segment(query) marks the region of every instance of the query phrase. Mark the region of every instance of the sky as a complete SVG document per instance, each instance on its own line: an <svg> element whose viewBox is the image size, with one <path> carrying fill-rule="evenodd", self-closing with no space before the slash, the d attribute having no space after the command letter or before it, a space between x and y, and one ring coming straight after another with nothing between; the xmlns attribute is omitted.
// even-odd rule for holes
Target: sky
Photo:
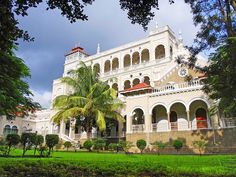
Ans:
<svg viewBox="0 0 236 177"><path fill-rule="evenodd" d="M64 55L66 53L78 44L85 49L86 52L91 55L96 53L97 46L98 42L102 51L106 50L134 41L147 37L150 30L155 28L156 22L160 27L162 26L169 25L175 33L177 37L179 32L181 30L185 45L192 45L197 29L193 24L191 11L189 6L182 0L175 1L175 3L171 5L166 1L161 0L159 6L160 10L152 9L155 13L155 17L150 23L146 32L143 30L142 26L135 24L136 25L131 24L127 16L127 12L120 9L119 2L118 0L96 0L90 7L90 5L85 8L85 12L88 16L88 21L78 21L72 24L64 17L61 15L59 10L52 10L46 11L46 5L42 4L37 7L29 10L28 16L19 18L20 27L27 31L31 36L35 38L34 42L29 42L19 41L19 45L17 55L24 59L25 62L31 71L31 78L28 80L30 88L34 95L33 99L41 104L43 107L48 108L51 102L51 93L53 80L61 77L63 73Z"/></svg>

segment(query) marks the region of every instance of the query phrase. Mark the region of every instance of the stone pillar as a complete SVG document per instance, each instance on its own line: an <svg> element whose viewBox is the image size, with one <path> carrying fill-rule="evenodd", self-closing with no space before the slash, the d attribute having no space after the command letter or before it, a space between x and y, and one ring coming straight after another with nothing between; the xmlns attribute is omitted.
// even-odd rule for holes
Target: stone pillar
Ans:
<svg viewBox="0 0 236 177"><path fill-rule="evenodd" d="M151 115L147 114L146 116L145 114L145 132L147 132L147 133L151 131Z"/></svg>
<svg viewBox="0 0 236 177"><path fill-rule="evenodd" d="M150 143L150 139L151 125L151 116L152 115L148 114L146 115L145 116L145 127L146 137L147 145L151 144Z"/></svg>
<svg viewBox="0 0 236 177"><path fill-rule="evenodd" d="M63 119L60 124L60 136L64 135L65 133L65 123Z"/></svg>
<svg viewBox="0 0 236 177"><path fill-rule="evenodd" d="M190 111L188 110L186 111L187 115L188 127L189 129L190 127Z"/></svg>
<svg viewBox="0 0 236 177"><path fill-rule="evenodd" d="M168 124L168 130L171 130L170 121L170 112L167 112L167 116Z"/></svg>
<svg viewBox="0 0 236 177"><path fill-rule="evenodd" d="M75 139L75 124L76 120L74 119L70 119L70 123L69 132L69 138L74 139Z"/></svg>
<svg viewBox="0 0 236 177"><path fill-rule="evenodd" d="M116 135L120 138L123 137L123 130L122 132L123 128L123 123L122 122L118 122L118 135Z"/></svg>
<svg viewBox="0 0 236 177"><path fill-rule="evenodd" d="M132 133L132 116L128 117L127 118L126 123L127 133Z"/></svg>

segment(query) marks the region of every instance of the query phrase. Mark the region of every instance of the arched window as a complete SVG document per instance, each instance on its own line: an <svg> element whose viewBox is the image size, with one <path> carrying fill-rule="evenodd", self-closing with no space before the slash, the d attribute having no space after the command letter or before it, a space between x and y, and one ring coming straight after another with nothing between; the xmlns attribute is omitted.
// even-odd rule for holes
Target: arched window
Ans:
<svg viewBox="0 0 236 177"><path fill-rule="evenodd" d="M144 49L141 54L141 59L142 63L149 61L149 50L148 49Z"/></svg>
<svg viewBox="0 0 236 177"><path fill-rule="evenodd" d="M140 83L140 80L137 78L136 77L133 81L133 86L134 86Z"/></svg>
<svg viewBox="0 0 236 177"><path fill-rule="evenodd" d="M6 125L4 128L3 133L4 136L6 136L11 133L11 129L10 125Z"/></svg>
<svg viewBox="0 0 236 177"><path fill-rule="evenodd" d="M118 84L116 83L115 82L112 86L113 89L117 91L118 91Z"/></svg>
<svg viewBox="0 0 236 177"><path fill-rule="evenodd" d="M100 73L100 65L98 63L94 65L93 68L93 69L97 74Z"/></svg>
<svg viewBox="0 0 236 177"><path fill-rule="evenodd" d="M134 52L132 56L132 65L135 65L140 63L140 57L138 52Z"/></svg>
<svg viewBox="0 0 236 177"><path fill-rule="evenodd" d="M145 84L150 85L150 78L147 76L145 76L144 79L144 83L147 83Z"/></svg>
<svg viewBox="0 0 236 177"><path fill-rule="evenodd" d="M115 70L119 68L119 62L118 58L114 58L112 61L112 70Z"/></svg>
<svg viewBox="0 0 236 177"><path fill-rule="evenodd" d="M111 69L111 65L109 60L108 59L105 63L104 68L104 72L109 72Z"/></svg>
<svg viewBox="0 0 236 177"><path fill-rule="evenodd" d="M127 54L126 56L125 54L124 61L124 67L129 67L131 64L131 58L129 54Z"/></svg>
<svg viewBox="0 0 236 177"><path fill-rule="evenodd" d="M16 134L18 134L18 130L17 126L13 126L11 132L11 133Z"/></svg>
<svg viewBox="0 0 236 177"><path fill-rule="evenodd" d="M144 124L144 113L142 109L138 108L134 110L132 116L133 114L133 122L132 123L133 125Z"/></svg>
<svg viewBox="0 0 236 177"><path fill-rule="evenodd" d="M165 58L165 47L162 45L158 45L155 50L155 58L158 59Z"/></svg>
<svg viewBox="0 0 236 177"><path fill-rule="evenodd" d="M132 88L131 87L131 82L128 80L127 79L124 83L124 89Z"/></svg>

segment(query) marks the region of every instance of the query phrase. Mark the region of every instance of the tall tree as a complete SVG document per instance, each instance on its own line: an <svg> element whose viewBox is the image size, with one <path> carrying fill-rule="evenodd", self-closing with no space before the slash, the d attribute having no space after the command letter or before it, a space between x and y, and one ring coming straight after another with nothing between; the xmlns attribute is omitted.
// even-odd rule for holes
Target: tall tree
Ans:
<svg viewBox="0 0 236 177"><path fill-rule="evenodd" d="M53 121L59 124L61 120L67 120L71 118L82 119L82 125L87 133L87 138L90 139L91 137L92 128L95 124L102 133L106 128L106 119L113 119L119 121L124 121L124 119L120 113L121 108L125 105L118 99L116 95L116 91L108 86L106 82L98 80L98 76L96 72L92 70L92 66L87 66L83 63L81 63L81 67L79 69L70 71L70 75L73 77L66 77L62 78L62 81L72 87L74 91L73 94L66 95L62 95L55 98L53 106L58 112L52 117Z"/></svg>
<svg viewBox="0 0 236 177"><path fill-rule="evenodd" d="M200 28L196 36L195 42L193 46L189 47L191 54L189 58L189 62L187 64L191 67L195 67L200 70L206 73L207 77L205 81L206 85L205 84L204 90L211 98L218 101L219 108L221 113L225 113L229 116L236 116L236 71L235 73L236 65L236 20L236 0L209 0L205 1L185 0L185 2L189 4L192 10L194 23L195 25L200 27ZM196 67L195 63L197 59L197 54L205 50L209 50L211 49L216 50L210 54L209 61L209 66L202 68ZM181 62L181 57L177 60Z"/></svg>

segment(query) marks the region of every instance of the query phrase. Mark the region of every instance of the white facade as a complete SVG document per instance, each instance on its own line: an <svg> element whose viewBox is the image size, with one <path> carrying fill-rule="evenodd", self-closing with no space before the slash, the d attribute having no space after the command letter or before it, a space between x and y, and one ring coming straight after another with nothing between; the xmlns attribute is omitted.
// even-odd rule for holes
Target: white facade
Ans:
<svg viewBox="0 0 236 177"><path fill-rule="evenodd" d="M185 58L189 56L188 50L184 48L183 40L181 34L177 39L173 31L167 26L164 27L157 28L150 32L147 38L133 42L102 52L100 52L100 46L98 46L97 54L89 56L85 53L83 49L79 47L75 48L69 53L65 55L64 71L63 76L67 76L69 71L80 67L80 61L84 62L88 65L92 65L100 74L101 79L108 82L110 86L118 91L118 97L126 104L126 108L122 110L122 114L126 119L126 125L119 125L117 136L122 136L131 135L137 133L159 132L172 131L183 131L194 130L202 128L206 129L214 126L219 127L220 123L216 117L212 123L207 113L211 103L201 89L203 85L201 81L202 74L198 73L183 66L177 64L176 57L181 56ZM61 95L73 92L69 87L63 84L58 79L53 82L52 100ZM69 139L76 139L84 137L80 133L74 134L69 126L65 130L65 122L60 125L60 135ZM196 64L205 65L207 61L201 60ZM186 81L186 76L191 76L190 80ZM143 82L148 85L148 88L144 88ZM65 136L65 131L70 132Z"/></svg>
<svg viewBox="0 0 236 177"><path fill-rule="evenodd" d="M5 116L0 117L0 137L3 136L5 136L10 133L16 133L20 134L24 132L31 132L39 134L45 136L46 134L55 133L56 133L57 127L55 127L51 121L50 116L50 110L43 110L39 111L34 112L36 113L31 114L28 116L23 118L21 117L17 117L13 119L8 120Z"/></svg>

